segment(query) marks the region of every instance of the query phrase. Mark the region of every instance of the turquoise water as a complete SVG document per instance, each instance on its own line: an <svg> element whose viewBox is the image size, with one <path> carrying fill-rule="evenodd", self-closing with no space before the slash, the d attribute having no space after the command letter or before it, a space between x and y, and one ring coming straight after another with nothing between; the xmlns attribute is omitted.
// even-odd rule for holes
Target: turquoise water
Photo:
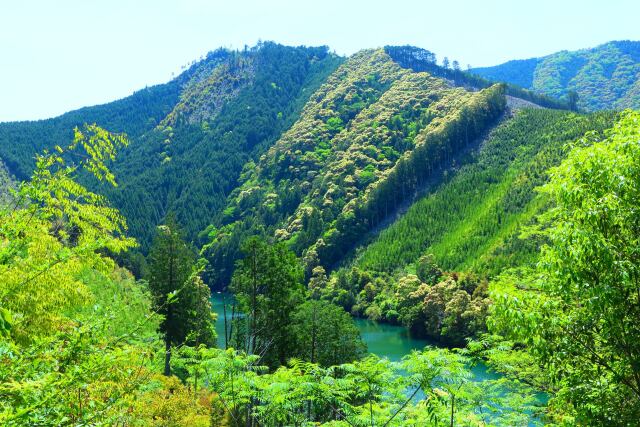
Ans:
<svg viewBox="0 0 640 427"><path fill-rule="evenodd" d="M434 342L424 339L419 339L411 336L405 327L381 323L365 319L354 319L369 352L380 357L385 357L392 361L398 361L413 350L421 350L428 346L437 346ZM219 315L216 324L216 331L218 335L218 347L225 348L224 338L223 299L227 303L227 320L231 319L230 304L233 298L229 295L215 293L212 297L212 308ZM480 381L497 379L502 376L490 370L486 365L480 363L470 368L473 375L472 381ZM544 404L549 398L541 392L538 397L540 403ZM529 424L534 426L538 419L534 416ZM420 393L416 396L416 400L422 399L424 395Z"/></svg>
<svg viewBox="0 0 640 427"><path fill-rule="evenodd" d="M401 326L386 324L364 319L355 319L356 324L360 331L363 340L367 346L368 352L381 357L385 357L392 361L398 361L413 350L421 350L428 346L434 346L435 343L425 339L420 339L410 336L407 329ZM215 293L212 297L212 308L219 315L216 324L216 330L218 337L218 347L225 348L224 337L223 301L227 303L227 320L231 319L230 304L232 300L230 295ZM484 364L478 364L471 369L475 380L496 379L499 375L490 371Z"/></svg>

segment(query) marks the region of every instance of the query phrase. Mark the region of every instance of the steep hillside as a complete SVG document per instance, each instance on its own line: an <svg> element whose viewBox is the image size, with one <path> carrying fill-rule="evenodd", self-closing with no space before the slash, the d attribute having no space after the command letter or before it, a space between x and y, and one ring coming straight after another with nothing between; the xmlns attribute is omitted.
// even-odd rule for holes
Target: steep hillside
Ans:
<svg viewBox="0 0 640 427"><path fill-rule="evenodd" d="M431 187L428 193L410 207L406 213L358 249L353 260L333 275L324 295L361 314L371 314L397 322L397 285L406 282L406 275L415 274L426 258L448 271L473 271L482 276L497 274L505 268L534 263L541 242L535 239L519 239L523 227L528 225L541 210L547 207L545 200L536 194L535 188L545 182L549 168L558 164L568 152L566 146L589 131L601 132L613 123L614 113L596 113L588 115L541 109L523 109L494 130L478 151L467 157L462 164L449 170L443 183Z"/></svg>
<svg viewBox="0 0 640 427"><path fill-rule="evenodd" d="M448 162L453 153L462 148L494 122L504 109L503 88L498 86L478 92L471 92L423 72L417 72L401 67L383 49L363 51L351 57L311 96L298 121L255 163L247 164L242 175L242 184L230 194L226 208L207 231L209 242L203 250L211 262L211 284L224 285L239 254L239 245L247 236L261 234L285 241L299 254L304 255L308 271L317 265L330 266L341 258L364 233L379 223L443 162Z"/></svg>
<svg viewBox="0 0 640 427"><path fill-rule="evenodd" d="M172 210L191 240L209 224L211 219L224 204L225 197L232 190L245 163L258 157L294 122L307 99L325 78L342 62L342 58L329 53L327 48L287 47L273 43L262 43L244 51L215 50L171 82L140 91L129 97L109 104L81 109L50 120L0 124L0 158L5 159L10 171L22 180L31 174L35 154L58 145L64 146L71 140L74 127L86 122L95 123L114 132L125 132L131 141L130 146L122 152L113 168L120 186L114 189L104 185L94 189L106 195L127 218L131 234L141 242L143 250L147 248L155 226Z"/></svg>
<svg viewBox="0 0 640 427"><path fill-rule="evenodd" d="M266 43L247 51L241 52L227 52L225 59L207 75L187 83L175 107L158 126L125 152L114 169L122 185L116 190L104 190L128 218L131 231L144 245L148 244L154 228L170 210L174 213L190 239L194 238L224 206L224 200L236 185L242 169L247 162L258 159L298 117L302 106L319 85L343 60L329 53L327 48L300 48L286 47L272 43Z"/></svg>
<svg viewBox="0 0 640 427"><path fill-rule="evenodd" d="M3 158L12 173L19 179L23 180L29 177L34 167L34 157L44 149L66 144L73 138L73 128L84 123L96 123L114 132L126 132L130 139L135 139L156 126L172 109L178 100L184 76L166 84L155 86L141 90L126 98L107 104L79 109L52 119L33 121L0 123L0 158Z"/></svg>
<svg viewBox="0 0 640 427"><path fill-rule="evenodd" d="M632 41L613 41L594 48L575 51L563 51L540 58L510 61L494 67L476 68L471 72L492 80L509 82L557 98L567 98L570 92L576 92L578 96L577 106L586 111L609 109L640 108L640 42Z"/></svg>

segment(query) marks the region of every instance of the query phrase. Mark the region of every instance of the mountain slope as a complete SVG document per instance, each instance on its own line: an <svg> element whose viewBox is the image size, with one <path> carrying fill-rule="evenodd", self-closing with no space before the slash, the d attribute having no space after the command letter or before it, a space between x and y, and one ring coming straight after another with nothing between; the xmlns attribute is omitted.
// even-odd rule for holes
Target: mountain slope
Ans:
<svg viewBox="0 0 640 427"><path fill-rule="evenodd" d="M113 132L126 132L131 140L154 128L171 110L177 101L180 93L181 79L177 79L169 83L151 87L141 90L126 98L106 104L92 107L87 107L67 113L55 118L44 120L0 123L0 155L16 178L23 180L29 177L34 166L34 157L44 149L52 149L56 144L61 145L67 144L73 137L73 128L84 123L96 123Z"/></svg>
<svg viewBox="0 0 640 427"><path fill-rule="evenodd" d="M368 230L384 219L389 211L411 193L422 179L426 179L433 169L494 122L504 109L504 98L501 86L474 93L455 86L426 72L416 72L401 67L382 49L359 52L348 59L320 88L310 99L297 122L257 162L246 165L242 178L242 183L229 197L226 208L207 231L209 241L204 250L211 263L210 283L222 286L228 279L241 243L247 236L262 234L286 241L298 254L305 255L308 270L319 264L330 267Z"/></svg>
<svg viewBox="0 0 640 427"><path fill-rule="evenodd" d="M566 98L571 91L578 93L578 107L586 111L609 109L640 108L640 42L632 41L613 41L594 48L575 51L563 51L543 57L524 60L510 61L497 66L471 69L473 73L492 80L509 82L557 98Z"/></svg>
<svg viewBox="0 0 640 427"><path fill-rule="evenodd" d="M341 58L329 54L326 48L294 48L268 43L245 52L231 52L206 78L188 84L175 108L166 117L159 126L126 151L114 169L122 184L120 188L106 192L129 220L131 231L144 245L148 244L154 228L171 210L191 240L205 228L224 205L225 197L232 191L245 164L252 159L256 160L297 118L308 97L334 68L341 62Z"/></svg>
<svg viewBox="0 0 640 427"><path fill-rule="evenodd" d="M360 246L351 261L343 260L344 266L333 274L325 291L325 296L361 314L368 312L396 322L396 292L404 277L415 273L422 256L431 254L436 264L449 271L473 271L482 276L492 276L505 269L535 262L541 242L535 238L519 239L522 227L531 224L536 215L548 207L544 199L536 195L535 188L545 182L548 169L558 164L567 153L566 145L589 131L601 132L613 123L614 113L596 113L588 115L541 109L524 109L505 121L492 132L477 152L471 154L460 166L450 169L444 182L435 186L388 227Z"/></svg>
<svg viewBox="0 0 640 427"><path fill-rule="evenodd" d="M81 109L50 120L0 124L0 157L5 160L11 172L21 179L30 175L35 154L44 149L66 144L71 140L73 127L94 122L110 131L127 133L132 144L119 155L113 169L120 185L115 189L105 185L94 188L108 197L127 218L131 234L139 240L144 251L148 246L155 228L170 211L174 212L190 240L208 225L234 186L244 164L264 151L294 122L308 97L328 75L342 62L342 58L329 53L327 48L286 47L275 43L262 43L256 47L242 51L216 50L169 83L140 91L129 97L109 104Z"/></svg>

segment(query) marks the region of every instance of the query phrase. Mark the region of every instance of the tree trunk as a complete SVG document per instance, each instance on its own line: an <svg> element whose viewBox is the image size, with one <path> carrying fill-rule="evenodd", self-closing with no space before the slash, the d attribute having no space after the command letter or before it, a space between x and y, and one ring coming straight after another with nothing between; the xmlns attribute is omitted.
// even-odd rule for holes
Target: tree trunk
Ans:
<svg viewBox="0 0 640 427"><path fill-rule="evenodd" d="M455 401L455 397L452 393L451 398L451 410L450 423L450 427L453 427L454 425L454 415Z"/></svg>
<svg viewBox="0 0 640 427"><path fill-rule="evenodd" d="M171 369L170 365L171 359L171 345L168 339L165 339L165 358L164 375L167 376L171 376Z"/></svg>

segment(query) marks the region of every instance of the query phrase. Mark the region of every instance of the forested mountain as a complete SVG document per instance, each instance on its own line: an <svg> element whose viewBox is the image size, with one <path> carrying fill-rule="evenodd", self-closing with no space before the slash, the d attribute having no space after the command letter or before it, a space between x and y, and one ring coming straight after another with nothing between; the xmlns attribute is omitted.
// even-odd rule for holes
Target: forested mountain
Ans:
<svg viewBox="0 0 640 427"><path fill-rule="evenodd" d="M640 415L639 244L640 114L632 111L585 111L636 105L638 48L634 42L613 42L598 48L512 63L478 71L489 79L454 68L438 66L433 52L405 45L368 49L343 58L322 47L290 47L268 42L239 51L217 49L167 84L150 87L114 103L78 110L50 120L0 124L0 423L4 425L387 426L424 425L634 425ZM403 326L434 347L407 350L398 363L367 353L354 316ZM217 340L210 291L222 291L221 330ZM561 98L576 90L582 112ZM472 376L478 362L492 371L484 378Z"/></svg>
<svg viewBox="0 0 640 427"><path fill-rule="evenodd" d="M292 48L266 42L256 48L242 52L219 51L210 56L218 58L214 66L202 73L198 73L187 82L175 107L154 129L125 151L114 169L121 183L120 187L110 191L108 195L130 220L131 231L146 247L155 227L168 213L173 212L191 240L211 222L224 205L225 198L235 187L243 167L251 160L257 160L296 118L307 99L343 59L329 53L327 48Z"/></svg>
<svg viewBox="0 0 640 427"><path fill-rule="evenodd" d="M296 118L307 99L324 79L342 62L342 58L329 53L327 47L311 48L287 47L273 43L263 43L255 47L239 52L220 49L212 52L171 82L140 91L129 97L112 103L83 109L49 120L0 124L0 158L5 159L10 171L20 178L28 177L34 165L34 156L43 149L65 144L73 135L73 128L84 123L96 123L114 132L125 132L131 142L113 167L118 179L119 188L102 185L98 190L109 198L128 218L130 233L138 239L144 251L148 248L155 226L163 220L168 212L173 212L191 239L207 226L224 202L225 197L235 186L237 178L246 162L257 157L273 143Z"/></svg>
<svg viewBox="0 0 640 427"><path fill-rule="evenodd" d="M382 49L359 52L351 57L312 95L295 124L256 162L245 165L241 183L230 195L227 206L207 233L210 240L203 250L211 262L210 284L221 287L227 282L239 253L240 243L249 236L258 234L284 241L299 255L304 255L308 272L318 265L328 268L338 261L365 232L383 221L390 211L418 188L442 162L448 162L455 152L462 149L494 123L504 110L504 88L498 85L474 93L425 73L403 68Z"/></svg>
<svg viewBox="0 0 640 427"><path fill-rule="evenodd" d="M469 153L455 165L444 172L442 180L427 187L427 193L413 204L390 225L369 239L354 251L352 260L343 260L343 267L334 272L321 292L328 298L355 313L378 319L405 323L416 330L424 327L425 318L407 316L407 309L413 310L416 306L406 307L406 295L417 291L423 282L434 284L425 270L467 272L473 275L461 279L466 285L453 287L458 292L467 287L461 301L450 294L442 299L441 312L434 310L434 316L456 311L468 319L441 336L437 327L427 335L447 342L473 334L467 323L487 314L481 311L474 314L474 301L486 298L488 294L476 290L480 278L492 278L506 269L535 264L543 241L534 237L523 239L521 235L549 205L546 199L537 195L535 189L546 182L548 170L559 163L567 154L566 146L590 130L600 134L613 124L614 113L594 113L590 115L579 115L569 112L527 108L504 120L477 149ZM450 306L448 299L457 301Z"/></svg>
<svg viewBox="0 0 640 427"><path fill-rule="evenodd" d="M586 111L609 109L640 108L640 41L613 41L594 48L575 51L563 51L539 58L511 61L493 67L473 68L472 72L491 80L509 82L528 89L557 98L568 99L572 91L578 95L577 102L578 107Z"/></svg>

